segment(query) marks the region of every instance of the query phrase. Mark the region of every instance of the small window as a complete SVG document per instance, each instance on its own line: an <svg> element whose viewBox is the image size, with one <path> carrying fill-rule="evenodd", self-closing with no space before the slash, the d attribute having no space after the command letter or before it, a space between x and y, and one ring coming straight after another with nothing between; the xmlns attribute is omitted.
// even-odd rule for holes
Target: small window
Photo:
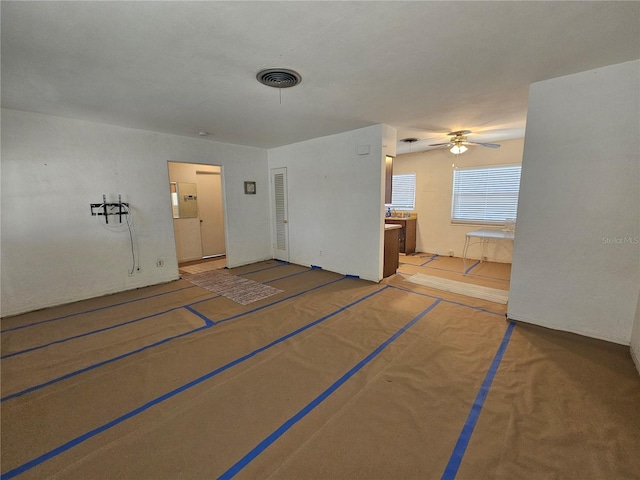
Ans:
<svg viewBox="0 0 640 480"><path fill-rule="evenodd" d="M506 219L516 219L521 171L521 165L509 165L505 166L474 168L454 169L451 219L453 223L504 224Z"/></svg>
<svg viewBox="0 0 640 480"><path fill-rule="evenodd" d="M415 206L415 197L416 175L415 173L411 173L407 174L398 174L392 176L392 203L387 205L388 207L401 210L414 210Z"/></svg>

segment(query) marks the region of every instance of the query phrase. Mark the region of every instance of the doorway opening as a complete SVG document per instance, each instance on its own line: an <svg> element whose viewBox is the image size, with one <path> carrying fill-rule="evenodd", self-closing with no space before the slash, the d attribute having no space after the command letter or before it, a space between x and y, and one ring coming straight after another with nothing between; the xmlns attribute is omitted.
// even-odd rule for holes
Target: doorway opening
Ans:
<svg viewBox="0 0 640 480"><path fill-rule="evenodd" d="M171 196L177 261L181 267L205 261L213 262L221 268L226 267L226 245L225 212L223 189L223 172L221 166L175 162L169 161L168 165L169 175L169 191Z"/></svg>

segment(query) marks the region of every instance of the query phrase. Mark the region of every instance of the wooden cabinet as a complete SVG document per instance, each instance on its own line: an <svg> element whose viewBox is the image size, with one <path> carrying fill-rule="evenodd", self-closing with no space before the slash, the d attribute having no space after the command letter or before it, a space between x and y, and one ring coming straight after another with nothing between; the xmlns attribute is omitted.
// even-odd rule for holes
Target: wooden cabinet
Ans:
<svg viewBox="0 0 640 480"><path fill-rule="evenodd" d="M396 273L396 271L399 265L399 252L398 248L399 242L399 233L401 228L393 226L391 227L386 227L384 234L384 254L383 275L383 279Z"/></svg>
<svg viewBox="0 0 640 480"><path fill-rule="evenodd" d="M402 225L399 234L399 253L410 254L415 253L416 247L416 218L385 218L385 224L395 224Z"/></svg>

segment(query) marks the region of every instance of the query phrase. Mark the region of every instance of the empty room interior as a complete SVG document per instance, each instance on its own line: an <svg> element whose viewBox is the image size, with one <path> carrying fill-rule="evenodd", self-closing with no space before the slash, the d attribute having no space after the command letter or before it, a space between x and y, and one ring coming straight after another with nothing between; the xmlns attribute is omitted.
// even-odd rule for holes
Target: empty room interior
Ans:
<svg viewBox="0 0 640 480"><path fill-rule="evenodd" d="M640 2L215 1L137 2L1 1L1 19L1 385L0 478L5 479L316 479L320 480L487 479L638 479L640 468Z"/></svg>

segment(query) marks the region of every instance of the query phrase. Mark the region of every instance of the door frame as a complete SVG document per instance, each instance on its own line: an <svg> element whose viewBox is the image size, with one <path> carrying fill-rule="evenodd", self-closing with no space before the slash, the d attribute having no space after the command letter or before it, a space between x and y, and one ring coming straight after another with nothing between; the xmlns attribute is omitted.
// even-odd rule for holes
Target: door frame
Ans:
<svg viewBox="0 0 640 480"><path fill-rule="evenodd" d="M270 198L271 214L272 254L274 259L281 260L286 262L290 261L289 225L288 220L289 213L288 210L288 184L287 167L270 168L270 183L271 191ZM275 182L273 177L280 173L284 173L284 204L285 210L284 215L286 251L280 250L277 249L277 226Z"/></svg>
<svg viewBox="0 0 640 480"><path fill-rule="evenodd" d="M221 187L222 204L224 228L226 262L228 267L229 261L228 250L229 242L228 215L226 199L225 174L225 166L211 163L200 163L176 160L167 160L167 181L169 185L172 182L189 181L176 178L172 178L170 164L188 165L192 167L193 181L191 182L196 183L196 172L199 167L216 167L220 169ZM173 218L173 211L171 198L168 194L168 200L171 207L170 212L172 220L172 229L174 233L174 252L177 265L181 262L195 261L202 260L203 257L191 260L179 260L177 247L175 222L181 220ZM200 228L198 224L198 232ZM198 216L198 222L200 220ZM201 238L198 240L201 242Z"/></svg>
<svg viewBox="0 0 640 480"><path fill-rule="evenodd" d="M211 172L204 170L198 170L197 167L195 171L196 179L196 183L199 187L198 175L215 175L219 176L220 182L220 189L222 213L222 219L224 234L224 252L220 254L206 255L204 245L202 247L203 254L201 258L205 259L226 256L227 245L226 230L227 232L226 223L226 219L224 201L224 193L223 189L224 185L222 174L222 166L215 166L220 168L220 172ZM198 212L198 217L200 221L201 242L202 244L202 225L203 221L201 217L201 209L199 203ZM199 192L198 196L201 196Z"/></svg>

